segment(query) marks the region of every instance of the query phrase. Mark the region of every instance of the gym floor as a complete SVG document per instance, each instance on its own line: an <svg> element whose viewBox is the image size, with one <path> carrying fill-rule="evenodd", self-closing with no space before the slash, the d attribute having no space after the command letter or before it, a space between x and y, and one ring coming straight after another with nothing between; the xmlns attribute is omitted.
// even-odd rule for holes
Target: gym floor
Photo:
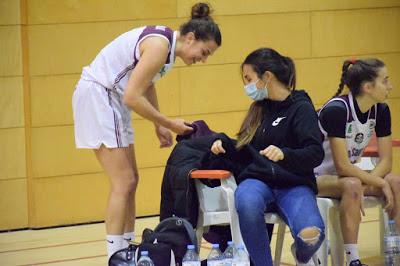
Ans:
<svg viewBox="0 0 400 266"><path fill-rule="evenodd" d="M38 230L25 230L10 232L0 233L0 266L23 265L43 265L66 266L78 265L83 266L105 266L107 259L104 239L105 231L105 227L103 223ZM363 259L362 261L370 266L384 265L379 255L379 226L377 209L367 210L367 214L364 218L361 227L359 239L360 255ZM136 241L141 241L141 233L144 228L154 228L158 223L158 217L151 217L137 219L136 237ZM285 238L281 265L294 265L294 261L290 252L290 247L292 240L290 233L287 230ZM203 240L200 255L202 259L206 258L211 246ZM273 237L273 243L275 238L275 233ZM274 242L271 247L274 249Z"/></svg>

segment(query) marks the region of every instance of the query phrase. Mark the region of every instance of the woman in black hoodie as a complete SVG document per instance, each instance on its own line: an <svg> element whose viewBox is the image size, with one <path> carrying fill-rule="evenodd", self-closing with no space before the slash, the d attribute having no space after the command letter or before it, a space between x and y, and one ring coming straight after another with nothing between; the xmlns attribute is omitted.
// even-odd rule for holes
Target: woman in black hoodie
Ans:
<svg viewBox="0 0 400 266"><path fill-rule="evenodd" d="M257 266L272 265L272 260L268 235L264 220L264 214L266 210L276 210L286 222L290 228L295 241L292 250L299 266L311 263L311 257L319 247L324 237L324 225L316 203L316 183L313 169L320 164L323 158L322 140L318 125L317 115L310 99L304 91L294 91L296 81L294 64L292 60L269 48L260 48L247 56L241 67L246 94L254 100L241 126L236 146L227 138L222 137L214 142L211 149L212 153L239 159L246 165L238 177L239 185L235 194L236 207L238 212L241 232L252 262Z"/></svg>

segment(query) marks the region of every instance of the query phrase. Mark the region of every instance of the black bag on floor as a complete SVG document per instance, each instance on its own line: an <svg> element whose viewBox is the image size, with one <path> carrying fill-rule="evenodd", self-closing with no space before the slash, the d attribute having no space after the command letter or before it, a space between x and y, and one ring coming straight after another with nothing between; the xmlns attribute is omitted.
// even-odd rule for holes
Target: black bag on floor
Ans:
<svg viewBox="0 0 400 266"><path fill-rule="evenodd" d="M170 266L181 265L183 257L189 244L195 245L197 253L199 250L197 240L193 227L187 220L176 217L171 217L160 222L154 230L148 229L144 229L142 237L142 241L139 245L132 244L127 248L118 251L111 256L109 260L109 266L127 266L134 265L133 263L139 260L141 251L148 251L150 259L151 258L156 266Z"/></svg>

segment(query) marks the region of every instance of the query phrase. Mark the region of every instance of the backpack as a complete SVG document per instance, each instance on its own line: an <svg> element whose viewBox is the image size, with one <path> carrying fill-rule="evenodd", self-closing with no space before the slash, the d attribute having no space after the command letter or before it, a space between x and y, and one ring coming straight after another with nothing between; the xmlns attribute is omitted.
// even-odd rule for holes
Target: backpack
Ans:
<svg viewBox="0 0 400 266"><path fill-rule="evenodd" d="M132 244L127 248L119 250L110 257L109 266L129 266L138 261L140 257L140 251L146 250L149 252L149 256L153 261L156 266L170 266L181 265L183 257L186 252L188 243L195 245L196 251L199 252L199 248L197 244L197 239L192 225L186 219L175 217L170 217L160 222L153 231L153 230L147 228L143 231L142 238L142 242L139 244Z"/></svg>

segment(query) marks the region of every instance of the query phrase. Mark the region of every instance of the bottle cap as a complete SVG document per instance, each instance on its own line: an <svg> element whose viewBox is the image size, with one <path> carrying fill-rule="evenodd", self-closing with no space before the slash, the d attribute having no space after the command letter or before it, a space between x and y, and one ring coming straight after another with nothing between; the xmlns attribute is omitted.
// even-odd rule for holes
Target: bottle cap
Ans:
<svg viewBox="0 0 400 266"><path fill-rule="evenodd" d="M212 244L212 248L219 248L219 244Z"/></svg>
<svg viewBox="0 0 400 266"><path fill-rule="evenodd" d="M233 241L229 241L227 242L228 246L232 246L233 245Z"/></svg>
<svg viewBox="0 0 400 266"><path fill-rule="evenodd" d="M395 220L389 220L388 223L391 224L395 224Z"/></svg>
<svg viewBox="0 0 400 266"><path fill-rule="evenodd" d="M240 244L236 247L239 249L244 249L244 245L242 244Z"/></svg>
<svg viewBox="0 0 400 266"><path fill-rule="evenodd" d="M141 253L141 256L148 256L148 251L141 251L140 255Z"/></svg>
<svg viewBox="0 0 400 266"><path fill-rule="evenodd" d="M191 250L195 248L195 246L191 244L189 244L188 246L187 244L187 249L190 249Z"/></svg>

